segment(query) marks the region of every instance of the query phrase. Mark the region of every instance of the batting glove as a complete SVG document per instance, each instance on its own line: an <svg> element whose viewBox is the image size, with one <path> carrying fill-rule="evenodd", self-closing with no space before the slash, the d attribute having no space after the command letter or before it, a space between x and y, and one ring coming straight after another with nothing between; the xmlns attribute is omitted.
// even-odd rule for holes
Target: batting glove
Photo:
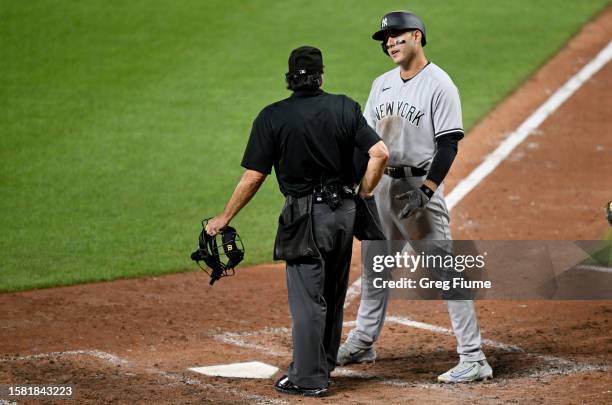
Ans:
<svg viewBox="0 0 612 405"><path fill-rule="evenodd" d="M395 199L400 200L406 200L406 204L402 210L399 214L399 218L403 219L411 216L416 213L416 211L425 207L429 201L434 192L426 186L422 185L419 189L409 191L395 196Z"/></svg>

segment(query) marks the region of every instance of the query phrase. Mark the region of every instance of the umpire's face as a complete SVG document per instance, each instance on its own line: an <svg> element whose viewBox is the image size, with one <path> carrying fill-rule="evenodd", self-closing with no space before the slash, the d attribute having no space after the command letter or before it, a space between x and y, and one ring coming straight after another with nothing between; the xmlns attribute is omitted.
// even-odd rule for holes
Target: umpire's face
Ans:
<svg viewBox="0 0 612 405"><path fill-rule="evenodd" d="M417 30L412 31L391 31L387 37L386 44L388 54L395 64L400 65L407 65L417 54L418 48L421 47L421 33Z"/></svg>

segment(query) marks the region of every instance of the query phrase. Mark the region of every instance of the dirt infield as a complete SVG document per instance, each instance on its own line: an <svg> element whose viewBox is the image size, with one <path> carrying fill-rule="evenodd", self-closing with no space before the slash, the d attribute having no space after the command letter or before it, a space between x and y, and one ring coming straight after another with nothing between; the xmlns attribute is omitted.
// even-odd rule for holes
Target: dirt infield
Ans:
<svg viewBox="0 0 612 405"><path fill-rule="evenodd" d="M379 344L379 359L375 364L343 367L335 372L330 397L315 400L282 396L273 391L272 381L208 377L186 370L190 367L258 360L285 369L290 361L291 335L283 265L278 264L239 269L235 279L223 280L210 289L206 275L200 272L0 295L0 384L74 384L76 395L72 403L339 403L612 403L612 302L480 301L477 305L487 355L496 375L491 382L458 386L436 384L435 377L456 363L457 357L444 303L435 301L394 301L390 303L389 318ZM600 239L608 229L602 205L612 198L612 114L612 65L608 64L591 78L557 110L490 175L452 209L454 238L458 239ZM460 154L447 182L447 191L453 188L555 91L601 50L612 36L612 7L586 26L557 56L483 120L460 145ZM359 300L352 293L344 321L354 321ZM65 401L0 397L0 404L10 402L52 403ZM357 279L361 270L353 263L351 279Z"/></svg>

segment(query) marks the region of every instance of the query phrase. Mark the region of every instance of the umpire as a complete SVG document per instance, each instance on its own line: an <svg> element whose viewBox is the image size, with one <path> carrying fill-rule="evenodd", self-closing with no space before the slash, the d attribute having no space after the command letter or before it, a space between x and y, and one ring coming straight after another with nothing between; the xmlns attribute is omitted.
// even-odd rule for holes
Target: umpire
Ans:
<svg viewBox="0 0 612 405"><path fill-rule="evenodd" d="M290 97L265 107L255 119L241 165L246 169L223 212L209 221L206 230L210 235L218 234L249 201L274 167L280 190L286 199L279 221L273 258L286 260L288 299L292 318L293 358L287 374L276 382L275 387L278 392L311 396L322 396L327 393L330 372L334 369L341 336L344 302L348 283L356 205L353 191L359 183L358 198L372 198L372 192L382 175L388 156L387 148L373 129L369 127L358 104L347 96L328 94L321 89L323 69L322 55L319 49L307 45L292 51L289 58L289 70L286 76L288 88L294 92ZM356 148L370 156L364 176L360 180L352 164Z"/></svg>

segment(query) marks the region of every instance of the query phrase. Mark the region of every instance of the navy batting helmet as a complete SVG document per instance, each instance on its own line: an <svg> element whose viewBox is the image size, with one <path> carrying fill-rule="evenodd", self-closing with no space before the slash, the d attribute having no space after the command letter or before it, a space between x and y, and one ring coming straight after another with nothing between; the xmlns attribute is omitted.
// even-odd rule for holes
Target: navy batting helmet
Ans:
<svg viewBox="0 0 612 405"><path fill-rule="evenodd" d="M419 17L412 13L407 11L396 11L387 14L382 18L381 23L380 30L376 32L372 35L372 39L381 41L385 40L386 33L390 31L398 31L411 30L415 29L420 31L422 35L421 40L421 45L426 46L426 37L425 26Z"/></svg>

